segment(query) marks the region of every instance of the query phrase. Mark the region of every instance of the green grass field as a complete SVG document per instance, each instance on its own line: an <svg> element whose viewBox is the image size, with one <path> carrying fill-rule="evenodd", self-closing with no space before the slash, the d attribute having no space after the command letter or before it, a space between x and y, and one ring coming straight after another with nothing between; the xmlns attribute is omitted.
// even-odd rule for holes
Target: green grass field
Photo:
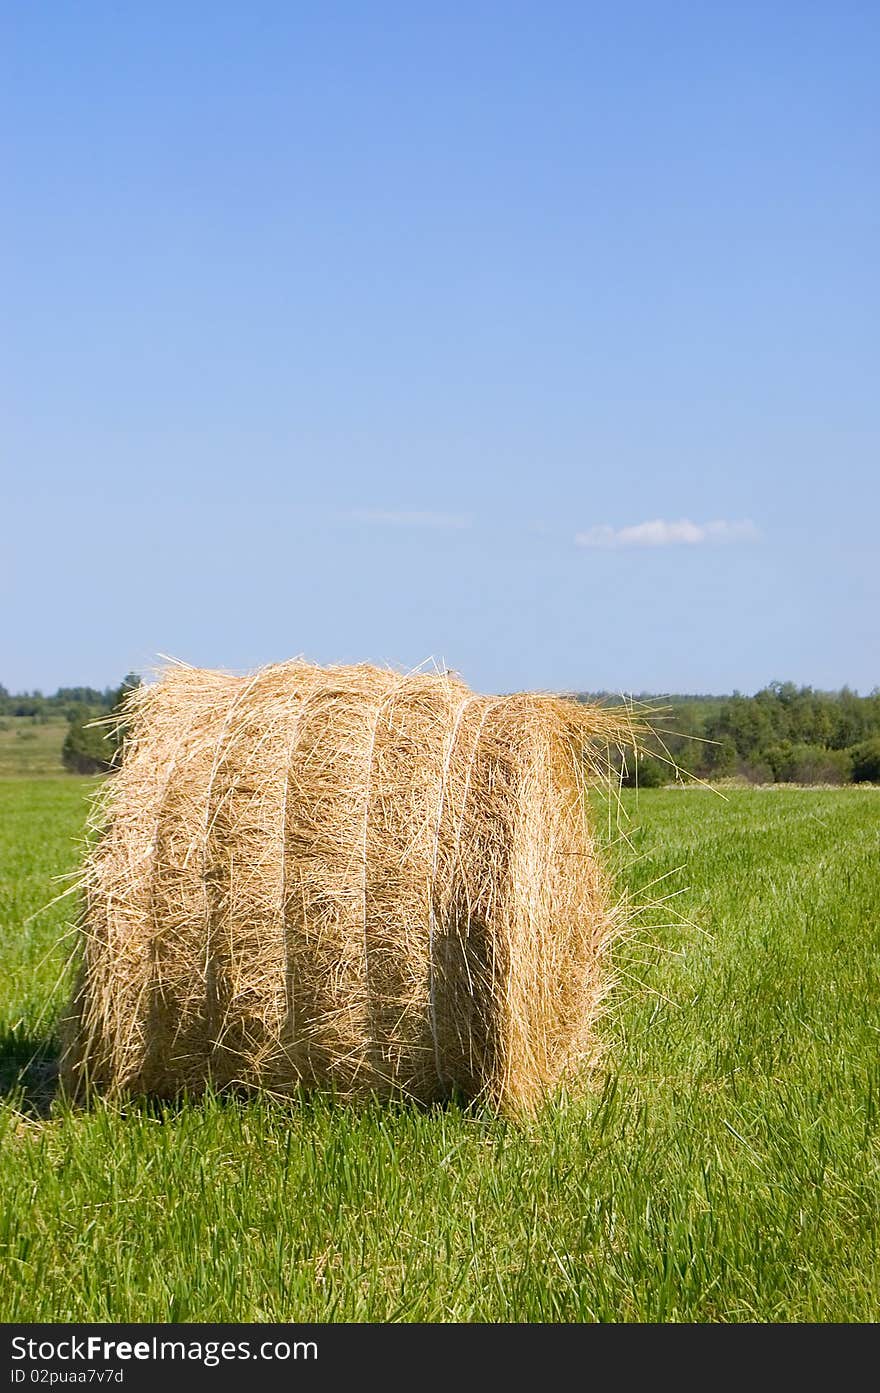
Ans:
<svg viewBox="0 0 880 1393"><path fill-rule="evenodd" d="M85 813L83 780L0 781L0 1063L5 1101L0 1108L0 1286L5 1320L587 1320L867 1320L880 1318L880 934L880 790L733 791L726 802L704 791L656 791L628 801L636 854L623 878L635 893L669 871L660 889L687 888L672 904L684 920L659 912L618 955L621 984L605 1027L610 1049L587 1100L558 1099L526 1126L452 1108L427 1112L400 1106L341 1109L321 1100L288 1107L218 1098L177 1108L67 1111L51 1099L52 1029L68 945L57 945L70 900L33 919L76 862Z"/></svg>
<svg viewBox="0 0 880 1393"><path fill-rule="evenodd" d="M0 778L12 777L59 777L64 773L61 758L62 746L69 727L66 719L56 719L37 723L26 717L2 717L0 721Z"/></svg>

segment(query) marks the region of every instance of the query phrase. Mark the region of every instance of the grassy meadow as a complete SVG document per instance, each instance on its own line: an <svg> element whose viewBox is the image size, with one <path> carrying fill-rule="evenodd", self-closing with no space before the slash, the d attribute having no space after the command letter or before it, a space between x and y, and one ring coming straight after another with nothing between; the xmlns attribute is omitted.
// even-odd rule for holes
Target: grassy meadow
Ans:
<svg viewBox="0 0 880 1393"><path fill-rule="evenodd" d="M62 746L69 727L66 719L60 717L42 722L36 722L27 717L7 717L0 717L0 779L8 777L48 777L59 778L63 773L61 758Z"/></svg>
<svg viewBox="0 0 880 1393"><path fill-rule="evenodd" d="M220 1098L173 1107L69 1110L52 1097L53 1022L65 990L67 900L40 914L78 858L88 780L0 779L0 1283L4 1320L860 1321L880 1318L880 789L730 791L726 802L707 791L655 790L625 796L633 834L621 878L636 896L682 892L645 916L638 933L618 950L619 985L604 1027L608 1048L593 1090L584 1100L560 1096L530 1123L520 1125L453 1106L428 1112L400 1106L339 1109L321 1098L288 1107Z"/></svg>

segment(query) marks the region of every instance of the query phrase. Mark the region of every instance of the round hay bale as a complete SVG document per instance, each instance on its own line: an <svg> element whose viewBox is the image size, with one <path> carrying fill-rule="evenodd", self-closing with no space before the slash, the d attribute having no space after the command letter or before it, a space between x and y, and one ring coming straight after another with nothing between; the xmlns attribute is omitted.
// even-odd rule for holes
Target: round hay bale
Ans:
<svg viewBox="0 0 880 1393"><path fill-rule="evenodd" d="M285 1095L304 1085L328 1087L345 1097L379 1093L432 1101L459 1093L511 1108L531 1105L559 1080L581 1068L595 1050L595 1022L607 975L602 961L616 918L586 816L584 785L606 759L608 744L632 737L622 715L540 694L480 697L448 673L398 673L369 666L322 668L296 660L241 677L176 665L130 696L124 759L103 787L96 815L100 830L85 867L81 973L64 1028L62 1078L69 1092L87 1087L164 1096L222 1086L257 1087Z"/></svg>

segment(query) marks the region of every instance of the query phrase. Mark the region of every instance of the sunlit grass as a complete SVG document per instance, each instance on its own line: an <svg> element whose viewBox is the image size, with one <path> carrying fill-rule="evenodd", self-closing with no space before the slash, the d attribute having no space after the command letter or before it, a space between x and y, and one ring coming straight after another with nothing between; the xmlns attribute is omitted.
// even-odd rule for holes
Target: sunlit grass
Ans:
<svg viewBox="0 0 880 1393"><path fill-rule="evenodd" d="M15 776L33 778L41 776L56 778L63 774L62 748L69 726L64 718L54 718L41 723L26 717L0 717L0 779Z"/></svg>
<svg viewBox="0 0 880 1393"><path fill-rule="evenodd" d="M618 953L619 985L606 1026L609 1047L594 1092L585 1101L558 1099L527 1127L451 1108L429 1112L403 1107L336 1108L324 1098L290 1106L215 1098L163 1110L49 1107L53 1017L63 993L65 903L31 918L62 886L52 879L75 866L85 816L82 782L0 782L0 1030L6 1103L0 1107L0 1280L6 1320L867 1320L880 1316L878 1099L880 1095L880 791L734 791L726 803L704 792L648 791L626 804L635 821L626 879L636 895L685 891L654 911Z"/></svg>

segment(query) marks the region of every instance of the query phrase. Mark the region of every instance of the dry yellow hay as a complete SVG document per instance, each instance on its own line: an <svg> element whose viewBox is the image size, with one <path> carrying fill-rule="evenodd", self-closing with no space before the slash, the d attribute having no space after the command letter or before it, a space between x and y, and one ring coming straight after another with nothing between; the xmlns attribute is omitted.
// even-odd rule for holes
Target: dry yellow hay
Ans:
<svg viewBox="0 0 880 1393"><path fill-rule="evenodd" d="M85 866L81 972L65 1028L62 1074L66 1087L168 1096L232 1084L289 1094L302 1084L330 1087L345 1098L374 1093L433 1101L457 1092L508 1108L529 1107L557 1082L583 1068L595 1050L595 1020L608 973L603 960L616 917L586 816L584 785L606 767L608 746L633 739L628 715L540 694L479 697L449 673L399 673L370 666L323 668L297 660L240 677L178 665L130 696L125 759L104 785L96 816L102 828Z"/></svg>

